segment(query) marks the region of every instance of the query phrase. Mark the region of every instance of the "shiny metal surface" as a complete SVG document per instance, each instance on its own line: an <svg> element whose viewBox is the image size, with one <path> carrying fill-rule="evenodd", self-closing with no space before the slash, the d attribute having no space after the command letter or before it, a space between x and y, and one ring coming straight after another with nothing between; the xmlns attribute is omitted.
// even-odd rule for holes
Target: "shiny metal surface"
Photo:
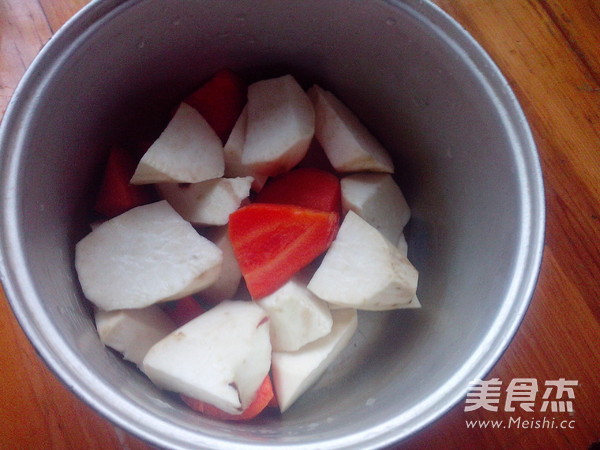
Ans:
<svg viewBox="0 0 600 450"><path fill-rule="evenodd" d="M366 1L310 0L306 1L108 0L94 2L67 24L42 51L17 90L0 129L0 198L3 284L19 322L43 358L65 384L108 419L156 445L169 448L376 448L388 446L433 421L463 397L471 380L484 376L508 344L526 309L536 281L543 245L544 209L542 179L535 147L523 114L506 81L482 50L459 26L432 4L422 1ZM360 313L358 333L345 353L310 392L282 417L269 417L250 423L221 423L193 414L170 396L155 389L144 376L103 348L96 335L88 307L82 296L73 267L74 245L87 231L88 214L106 147L116 139L125 139L161 118L156 114L216 70L226 66L252 77L289 72L333 90L360 116L393 154L398 179L414 212L409 229L409 256L421 273L418 293L423 309L386 313Z"/></svg>

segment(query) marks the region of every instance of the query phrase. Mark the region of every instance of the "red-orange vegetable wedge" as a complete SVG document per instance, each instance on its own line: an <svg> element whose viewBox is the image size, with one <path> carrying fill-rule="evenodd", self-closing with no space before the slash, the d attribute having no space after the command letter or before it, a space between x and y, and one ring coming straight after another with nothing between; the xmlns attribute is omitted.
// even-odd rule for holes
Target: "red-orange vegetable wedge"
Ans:
<svg viewBox="0 0 600 450"><path fill-rule="evenodd" d="M198 89L188 96L184 101L197 110L209 124L225 144L247 100L247 85L241 77L229 69L222 69L216 73L205 83Z"/></svg>
<svg viewBox="0 0 600 450"><path fill-rule="evenodd" d="M188 296L170 303L162 307L165 312L178 327L180 327L204 313L205 311L195 298L191 296Z"/></svg>
<svg viewBox="0 0 600 450"><path fill-rule="evenodd" d="M114 147L109 150L108 160L105 169L101 186L95 203L94 210L99 213L110 218L114 217L123 213L132 208L152 202L154 198L151 187L147 185L133 185L128 183L136 169L137 162L136 158L127 150L121 147Z"/></svg>
<svg viewBox="0 0 600 450"><path fill-rule="evenodd" d="M272 383L269 375L267 375L257 392L255 397L251 404L239 415L234 415L227 413L212 405L184 395L181 395L182 400L192 409L201 413L221 420L240 421L250 420L260 414L269 404L274 397Z"/></svg>
<svg viewBox="0 0 600 450"><path fill-rule="evenodd" d="M229 226L229 237L247 287L253 299L259 299L275 291L291 278L294 274L307 265L328 248L336 235L338 228L338 213L328 212L290 205L255 203L239 209L230 215Z"/></svg>
<svg viewBox="0 0 600 450"><path fill-rule="evenodd" d="M329 172L314 168L299 168L287 172L269 180L258 194L255 201L259 203L267 203L288 204L326 211L339 213L341 209L341 193L340 182L337 176Z"/></svg>

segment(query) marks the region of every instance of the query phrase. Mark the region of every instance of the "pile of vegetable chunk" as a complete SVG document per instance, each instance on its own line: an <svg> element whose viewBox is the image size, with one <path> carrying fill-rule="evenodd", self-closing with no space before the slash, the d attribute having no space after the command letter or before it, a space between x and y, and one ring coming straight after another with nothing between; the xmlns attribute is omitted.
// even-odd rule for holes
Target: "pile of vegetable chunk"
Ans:
<svg viewBox="0 0 600 450"><path fill-rule="evenodd" d="M416 294L418 273L408 259L403 231L411 212L392 175L394 168L389 154L349 109L333 94L315 85L305 91L291 74L248 84L237 74L224 68L180 103L164 130L142 155L119 146L110 150L94 209L102 218L76 246L75 266L84 295L94 304L96 328L103 343L133 362L159 387L176 393L194 410L224 420L249 420L271 407L285 412L319 377L347 345L357 327L357 310L383 310L420 307Z"/></svg>

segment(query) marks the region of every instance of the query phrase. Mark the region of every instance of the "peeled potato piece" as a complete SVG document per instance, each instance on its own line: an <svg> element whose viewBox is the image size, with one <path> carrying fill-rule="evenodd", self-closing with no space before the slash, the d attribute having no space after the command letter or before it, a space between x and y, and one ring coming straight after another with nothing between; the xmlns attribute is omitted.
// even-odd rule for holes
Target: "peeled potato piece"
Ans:
<svg viewBox="0 0 600 450"><path fill-rule="evenodd" d="M353 112L348 109L334 94L315 85L310 89L308 93L315 107L315 136L323 148L333 167L340 172L353 172L368 171L394 173L393 163L388 153L385 149L360 121Z"/></svg>
<svg viewBox="0 0 600 450"><path fill-rule="evenodd" d="M348 211L337 235L319 267L308 284L308 289L323 300L338 306L369 310L383 310L401 308L415 296L418 278L418 272L396 246L388 241L378 230L352 211Z"/></svg>
<svg viewBox="0 0 600 450"><path fill-rule="evenodd" d="M250 167L242 163L242 157L244 145L246 137L247 113L247 107L244 107L227 141L224 146L225 174L226 177L238 177L253 176L252 188L255 192L259 192L267 181L268 176L258 174Z"/></svg>
<svg viewBox="0 0 600 450"><path fill-rule="evenodd" d="M202 116L193 108L185 103L182 103L162 134L149 148L141 159L131 180L131 184L144 184L170 182L175 183L194 183L223 176L224 172L224 164L223 147L220 139Z"/></svg>
<svg viewBox="0 0 600 450"><path fill-rule="evenodd" d="M145 308L108 311L99 310L95 311L95 322L98 333L103 344L121 353L124 358L140 366L149 349L156 343L176 329L176 325L156 304Z"/></svg>
<svg viewBox="0 0 600 450"><path fill-rule="evenodd" d="M295 79L290 74L282 77L259 81L250 85L248 89L247 118L246 133L241 163L261 175L274 176L289 170L302 160L307 151L314 133L314 110L310 100Z"/></svg>
<svg viewBox="0 0 600 450"><path fill-rule="evenodd" d="M411 215L410 209L399 187L390 174L378 173L360 173L347 176L341 179L342 204L345 211L352 210L381 232L390 242L395 243L399 242L400 236Z"/></svg>
<svg viewBox="0 0 600 450"><path fill-rule="evenodd" d="M224 225L228 222L230 214L239 208L242 201L249 196L252 177L239 177L237 178L218 178L196 183L162 183L157 185L157 189L162 198L167 200L184 219L196 225Z"/></svg>
<svg viewBox="0 0 600 450"><path fill-rule="evenodd" d="M240 284L242 277L241 271L238 263L235 257L232 245L228 235L228 226L215 227L205 233L206 237L212 241L223 253L223 260L221 272L217 280L211 285L201 291L200 296L202 299L212 304L220 303L220 301L232 299L236 293Z"/></svg>
<svg viewBox="0 0 600 450"><path fill-rule="evenodd" d="M294 277L275 292L257 301L260 306L267 311L271 322L270 330L272 347L274 351L294 351L313 341L326 335L331 331L332 323L331 314L327 303L317 297L309 291L299 277Z"/></svg>
<svg viewBox="0 0 600 450"><path fill-rule="evenodd" d="M202 236L164 200L135 208L121 215L102 223L76 245L75 265L84 294L90 301L103 310L142 308L158 302L180 298L200 290L212 284L219 277L222 261L222 252L217 246Z"/></svg>
<svg viewBox="0 0 600 450"><path fill-rule="evenodd" d="M265 311L253 302L243 301L225 301L179 328L152 347L143 361L143 370L155 384L165 389L211 404L229 414L241 414L250 404L268 373L271 363L271 347L269 337L269 321Z"/></svg>
<svg viewBox="0 0 600 450"><path fill-rule="evenodd" d="M307 389L311 387L346 346L357 328L357 311L352 309L341 309L332 311L333 324L331 332L322 338L312 342L295 352L273 352L272 359L272 366L273 382L277 399L281 412L287 410Z"/></svg>

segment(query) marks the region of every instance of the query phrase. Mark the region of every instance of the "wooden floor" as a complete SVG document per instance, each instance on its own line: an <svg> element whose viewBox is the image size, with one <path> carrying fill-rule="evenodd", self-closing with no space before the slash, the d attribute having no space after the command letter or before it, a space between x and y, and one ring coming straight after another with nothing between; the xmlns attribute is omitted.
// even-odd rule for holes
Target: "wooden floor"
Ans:
<svg viewBox="0 0 600 450"><path fill-rule="evenodd" d="M510 346L487 378L498 378L506 385L515 378L537 379L540 384L561 378L578 381L573 401L574 413L528 413L476 411L466 412L463 401L441 419L403 443L397 448L584 449L600 439L600 60L600 0L435 0L437 4L451 15L474 36L494 59L509 81L524 109L533 131L543 167L547 200L547 232L542 269L535 294L524 321ZM0 304L0 449L145 449L149 447L101 418L62 386L41 362L20 329L3 295ZM81 0L0 0L0 117L4 111L18 81L39 50L65 21L88 2ZM467 427L466 420L511 420L522 416L523 420L555 419L553 430L542 422L528 430L523 425L497 429Z"/></svg>

